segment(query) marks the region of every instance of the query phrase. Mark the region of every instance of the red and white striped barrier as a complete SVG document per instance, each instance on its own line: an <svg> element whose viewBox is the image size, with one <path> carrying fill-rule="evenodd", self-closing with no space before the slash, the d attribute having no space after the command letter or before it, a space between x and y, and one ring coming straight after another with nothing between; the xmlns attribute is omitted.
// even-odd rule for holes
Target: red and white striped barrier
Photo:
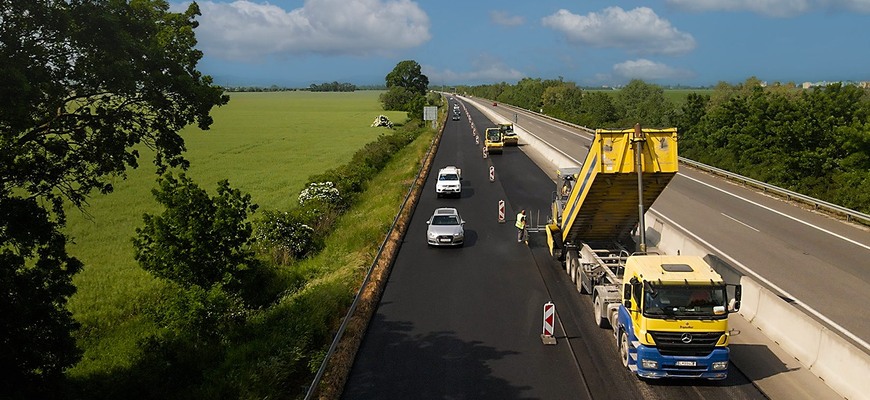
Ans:
<svg viewBox="0 0 870 400"><path fill-rule="evenodd" d="M475 135L475 142L478 146L479 144L479 136Z"/></svg>
<svg viewBox="0 0 870 400"><path fill-rule="evenodd" d="M505 204L504 200L499 200L498 207L498 222L500 223L504 223L505 221Z"/></svg>
<svg viewBox="0 0 870 400"><path fill-rule="evenodd" d="M482 149L483 158L486 159L488 156L488 152L486 147L484 146Z"/></svg>
<svg viewBox="0 0 870 400"><path fill-rule="evenodd" d="M494 166L490 166L489 169L489 178L490 182L494 182L495 177L495 173Z"/></svg>
<svg viewBox="0 0 870 400"><path fill-rule="evenodd" d="M554 330L555 314L555 305L551 302L546 302L544 306L543 331L541 337L543 344L548 345L552 345L557 343L553 334Z"/></svg>

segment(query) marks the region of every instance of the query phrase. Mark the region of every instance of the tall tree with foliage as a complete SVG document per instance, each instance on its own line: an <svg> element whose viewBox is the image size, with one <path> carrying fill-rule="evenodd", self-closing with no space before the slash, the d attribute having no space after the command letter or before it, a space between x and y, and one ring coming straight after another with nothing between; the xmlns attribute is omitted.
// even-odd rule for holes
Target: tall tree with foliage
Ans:
<svg viewBox="0 0 870 400"><path fill-rule="evenodd" d="M186 288L195 285L208 289L216 285L238 286L242 282L241 274L253 266L254 260L250 246L252 239L252 226L248 220L248 213L254 212L258 206L251 204L251 196L230 187L226 179L218 183L217 194L213 199L189 178L183 174L177 179L169 173L160 178L160 188L152 191L157 201L166 208L162 215L143 215L144 227L136 229L137 236L134 240L135 257L143 268L158 277L172 281Z"/></svg>
<svg viewBox="0 0 870 400"><path fill-rule="evenodd" d="M428 86L429 82L428 77L421 72L421 67L416 61L410 60L406 60L398 63L394 69L386 75L385 80L386 80L387 92L381 95L380 99L385 109L390 110L407 111L410 118L422 119L423 109L427 103L425 95L428 90Z"/></svg>
<svg viewBox="0 0 870 400"><path fill-rule="evenodd" d="M553 117L569 121L578 121L583 101L583 91L572 82L568 82L558 85L550 86L545 89L541 97L542 108L544 113Z"/></svg>
<svg viewBox="0 0 870 400"><path fill-rule="evenodd" d="M577 123L586 127L597 128L616 127L616 122L619 118L617 109L612 96L606 93L598 91L599 92L589 92L585 93L580 109L581 114Z"/></svg>
<svg viewBox="0 0 870 400"><path fill-rule="evenodd" d="M195 17L201 13L194 2L182 13L169 13L169 4L162 0L115 1L93 0L0 0L0 121L0 219L0 321L0 369L14 372L0 377L0 390L29 381L37 382L59 374L77 361L79 356L70 332L77 327L64 306L75 290L70 281L82 264L67 254L62 229L65 223L64 202L80 208L94 190L104 194L113 191L112 180L124 176L127 168L137 168L141 145L155 151L155 163L160 170L170 166L188 166L181 153L186 149L178 131L192 123L206 130L212 123L209 111L229 99L195 68L202 55L195 47Z"/></svg>
<svg viewBox="0 0 870 400"><path fill-rule="evenodd" d="M616 96L615 104L621 117L620 124L624 126L632 126L637 123L651 127L663 127L671 124L670 120L673 113L673 106L664 96L664 90L659 86L635 79L620 90Z"/></svg>
<svg viewBox="0 0 870 400"><path fill-rule="evenodd" d="M406 60L398 63L391 72L386 75L386 84L388 89L394 87L401 87L406 89L413 93L424 95L428 89L429 82L428 77L421 72L421 66L416 61L410 60Z"/></svg>

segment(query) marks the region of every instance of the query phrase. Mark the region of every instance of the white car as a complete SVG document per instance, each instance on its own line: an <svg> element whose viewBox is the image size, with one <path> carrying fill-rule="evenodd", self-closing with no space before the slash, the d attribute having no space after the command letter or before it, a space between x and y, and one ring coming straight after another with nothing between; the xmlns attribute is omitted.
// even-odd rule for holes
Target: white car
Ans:
<svg viewBox="0 0 870 400"><path fill-rule="evenodd" d="M457 197L461 197L461 192L462 188L461 181L461 170L455 166L447 166L439 170L436 185L436 193L437 197L452 195Z"/></svg>
<svg viewBox="0 0 870 400"><path fill-rule="evenodd" d="M437 208L430 219L426 222L428 226L427 233L427 243L431 246L463 246L464 242L464 226L465 222L460 216L456 208Z"/></svg>

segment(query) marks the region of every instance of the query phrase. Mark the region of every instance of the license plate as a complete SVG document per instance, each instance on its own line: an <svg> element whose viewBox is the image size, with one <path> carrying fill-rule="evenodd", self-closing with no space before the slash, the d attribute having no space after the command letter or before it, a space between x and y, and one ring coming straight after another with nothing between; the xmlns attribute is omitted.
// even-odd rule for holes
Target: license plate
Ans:
<svg viewBox="0 0 870 400"><path fill-rule="evenodd" d="M676 361L676 366L679 366L692 367L696 366L696 362L694 361Z"/></svg>
<svg viewBox="0 0 870 400"><path fill-rule="evenodd" d="M442 238L441 237L440 242L444 242L448 243L452 241L450 238Z"/></svg>

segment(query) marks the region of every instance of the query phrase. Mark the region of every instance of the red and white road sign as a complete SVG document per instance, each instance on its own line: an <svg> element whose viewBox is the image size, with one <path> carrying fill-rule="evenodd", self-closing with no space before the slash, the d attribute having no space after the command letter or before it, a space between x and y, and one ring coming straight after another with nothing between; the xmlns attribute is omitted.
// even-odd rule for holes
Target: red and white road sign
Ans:
<svg viewBox="0 0 870 400"><path fill-rule="evenodd" d="M555 314L555 305L551 302L546 302L544 306L543 331L541 337L543 344L548 345L552 345L557 343L553 335L554 330Z"/></svg>
<svg viewBox="0 0 870 400"><path fill-rule="evenodd" d="M494 182L495 174L494 166L490 166L489 169L489 178L490 182Z"/></svg>
<svg viewBox="0 0 870 400"><path fill-rule="evenodd" d="M543 334L545 336L552 337L553 335L554 325L555 305L551 302L549 302L544 305Z"/></svg>
<svg viewBox="0 0 870 400"><path fill-rule="evenodd" d="M504 223L505 221L505 204L504 200L500 200L498 204L498 222L500 223Z"/></svg>

